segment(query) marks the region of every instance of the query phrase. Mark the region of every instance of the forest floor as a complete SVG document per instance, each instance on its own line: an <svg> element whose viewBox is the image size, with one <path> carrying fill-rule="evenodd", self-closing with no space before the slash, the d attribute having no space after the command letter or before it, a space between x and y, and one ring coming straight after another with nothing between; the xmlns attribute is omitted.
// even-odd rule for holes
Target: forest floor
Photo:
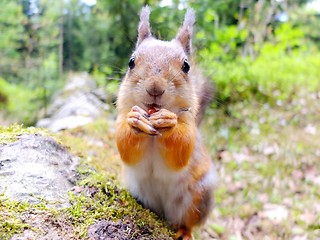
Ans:
<svg viewBox="0 0 320 240"><path fill-rule="evenodd" d="M272 106L266 103L248 102L240 102L229 105L227 110L218 110L210 112L204 124L205 137L217 168L220 181L215 195L216 206L209 221L196 235L196 239L300 239L320 239L320 233L320 97L320 93L308 94L293 97L289 104L279 101Z"/></svg>

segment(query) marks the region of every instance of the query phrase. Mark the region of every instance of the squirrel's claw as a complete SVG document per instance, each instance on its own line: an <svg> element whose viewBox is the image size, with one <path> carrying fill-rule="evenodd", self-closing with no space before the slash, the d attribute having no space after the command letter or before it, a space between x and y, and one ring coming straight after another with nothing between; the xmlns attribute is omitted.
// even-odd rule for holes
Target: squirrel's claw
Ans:
<svg viewBox="0 0 320 240"><path fill-rule="evenodd" d="M149 115L148 114L147 112L138 106L137 107L136 105L132 107L131 112L135 112L139 113L146 119L147 119Z"/></svg>
<svg viewBox="0 0 320 240"><path fill-rule="evenodd" d="M176 114L165 109L161 109L161 110L151 115L149 119L152 125L155 129L169 128L174 127L177 123L177 116Z"/></svg>
<svg viewBox="0 0 320 240"><path fill-rule="evenodd" d="M131 126L141 131L150 135L158 135L160 134L153 126L146 116L147 116L147 113L142 109L137 106L134 106L127 116L127 123Z"/></svg>

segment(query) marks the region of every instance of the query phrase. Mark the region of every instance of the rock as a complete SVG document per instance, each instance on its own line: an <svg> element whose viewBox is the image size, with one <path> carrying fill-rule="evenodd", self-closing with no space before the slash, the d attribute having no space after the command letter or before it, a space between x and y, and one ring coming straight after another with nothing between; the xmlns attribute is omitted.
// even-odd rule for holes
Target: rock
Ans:
<svg viewBox="0 0 320 240"><path fill-rule="evenodd" d="M18 141L4 145L0 145L0 192L6 196L19 201L27 201L30 203L35 203L39 202L39 197L51 201L58 201L62 204L68 204L68 199L67 192L72 188L76 180L76 167L78 163L78 158L71 155L66 148L60 145L52 137L30 134L25 134L18 137Z"/></svg>
<svg viewBox="0 0 320 240"><path fill-rule="evenodd" d="M38 127L48 128L50 131L55 132L66 129L70 129L84 125L94 121L96 119L103 116L104 112L109 109L109 105L105 103L106 96L104 96L102 91L97 89L96 84L86 73L82 74L75 74L71 75L63 90L55 96L49 108L47 117L38 121L36 125Z"/></svg>
<svg viewBox="0 0 320 240"><path fill-rule="evenodd" d="M63 92L69 92L67 91L74 92L78 90L90 91L91 89L95 89L97 86L95 82L95 81L92 80L87 72L81 72L83 73L79 73L75 74L75 73L70 74L67 82L65 86Z"/></svg>
<svg viewBox="0 0 320 240"><path fill-rule="evenodd" d="M108 99L106 92L104 88L98 88L94 89L90 92L103 102L106 102Z"/></svg>
<svg viewBox="0 0 320 240"><path fill-rule="evenodd" d="M93 119L92 117L80 116L68 116L60 119L59 118L52 120L54 119L47 119L49 118L43 119L41 119L37 124L38 127L43 127L48 128L53 132L57 132L61 130L68 129L70 129L78 127L83 126L93 121Z"/></svg>
<svg viewBox="0 0 320 240"><path fill-rule="evenodd" d="M117 222L102 220L90 226L88 233L89 237L90 240L96 240L115 239L124 240L129 239L132 234L131 231L133 228L133 223L129 222L125 223L120 220ZM135 239L139 239L137 235Z"/></svg>
<svg viewBox="0 0 320 240"><path fill-rule="evenodd" d="M150 226L140 226L139 231L132 221L126 221L118 220L117 222L102 220L94 224L89 227L88 234L90 240L108 240L115 239L119 240L142 239L148 239L152 240L156 238L149 237L151 232ZM166 235L159 235L156 239L171 240L172 238Z"/></svg>

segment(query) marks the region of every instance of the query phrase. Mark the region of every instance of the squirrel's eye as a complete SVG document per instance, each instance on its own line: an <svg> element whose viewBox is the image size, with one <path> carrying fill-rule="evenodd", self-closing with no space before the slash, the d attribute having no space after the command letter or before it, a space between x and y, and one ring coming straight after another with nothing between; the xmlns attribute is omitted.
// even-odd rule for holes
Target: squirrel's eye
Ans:
<svg viewBox="0 0 320 240"><path fill-rule="evenodd" d="M128 65L130 69L133 69L135 66L135 60L134 56L130 58Z"/></svg>
<svg viewBox="0 0 320 240"><path fill-rule="evenodd" d="M184 73L188 73L190 69L190 66L187 60L184 60L183 67L182 65L182 70Z"/></svg>

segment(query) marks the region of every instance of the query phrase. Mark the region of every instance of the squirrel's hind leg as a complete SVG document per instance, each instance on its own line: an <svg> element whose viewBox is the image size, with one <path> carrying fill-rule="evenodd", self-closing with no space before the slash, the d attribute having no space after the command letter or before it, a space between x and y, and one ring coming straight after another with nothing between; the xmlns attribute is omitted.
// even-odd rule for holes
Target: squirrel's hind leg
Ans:
<svg viewBox="0 0 320 240"><path fill-rule="evenodd" d="M192 233L191 235L191 230L186 229L185 227L181 227L177 232L175 238L177 240L193 240Z"/></svg>
<svg viewBox="0 0 320 240"><path fill-rule="evenodd" d="M202 191L200 192L194 192L193 199L193 203L191 207L186 214L184 218L184 222L179 228L176 234L176 239L179 240L192 240L192 234L191 234L193 227L194 227L204 222L205 220L208 216L211 210L212 206L212 197L213 199L212 190L210 189L202 189Z"/></svg>

